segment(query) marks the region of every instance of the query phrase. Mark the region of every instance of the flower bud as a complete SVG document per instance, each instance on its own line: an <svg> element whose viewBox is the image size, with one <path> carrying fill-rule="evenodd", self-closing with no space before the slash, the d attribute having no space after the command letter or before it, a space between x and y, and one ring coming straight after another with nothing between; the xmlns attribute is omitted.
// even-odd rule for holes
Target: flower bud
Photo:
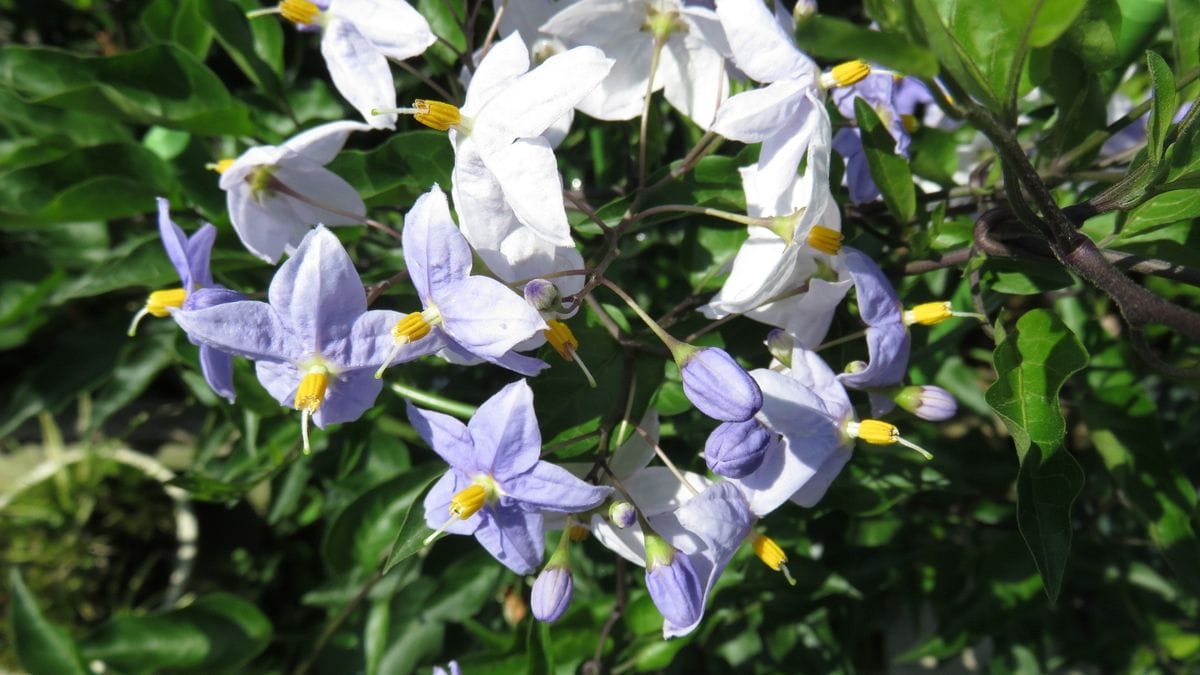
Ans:
<svg viewBox="0 0 1200 675"><path fill-rule="evenodd" d="M793 21L798 25L805 22L817 13L818 10L816 0L798 0L793 11Z"/></svg>
<svg viewBox="0 0 1200 675"><path fill-rule="evenodd" d="M766 340L767 349L771 356L786 367L791 367L792 352L795 346L795 339L785 331L776 327L768 333Z"/></svg>
<svg viewBox="0 0 1200 675"><path fill-rule="evenodd" d="M713 347L691 348L677 352L676 360L680 367L685 395L701 412L719 421L738 422L750 419L762 406L762 392L758 385L740 365L724 350Z"/></svg>
<svg viewBox="0 0 1200 675"><path fill-rule="evenodd" d="M647 534L645 538L646 558L646 587L653 601L667 622L676 626L689 626L695 624L702 615L704 600L703 589L690 559L657 535Z"/></svg>
<svg viewBox="0 0 1200 675"><path fill-rule="evenodd" d="M542 622L551 623L559 619L565 612L570 605L573 595L573 581L569 568L551 563L538 576L533 585L530 604L534 617Z"/></svg>
<svg viewBox="0 0 1200 675"><path fill-rule="evenodd" d="M560 293L557 287L550 281L538 278L530 281L524 286L523 293L527 302L540 312L555 312L560 303Z"/></svg>
<svg viewBox="0 0 1200 675"><path fill-rule="evenodd" d="M613 525L620 529L625 529L632 526L636 521L637 512L633 505L625 501L617 501L612 503L609 509L609 518Z"/></svg>
<svg viewBox="0 0 1200 675"><path fill-rule="evenodd" d="M760 466L767 451L774 439L774 435L754 418L743 422L727 422L720 425L710 434L705 445L705 457L707 465L714 473L729 478L741 478L752 472Z"/></svg>
<svg viewBox="0 0 1200 675"><path fill-rule="evenodd" d="M896 403L901 407L922 419L930 421L942 421L953 417L957 410L957 403L953 396L945 389L931 385L910 386L900 389L893 397Z"/></svg>

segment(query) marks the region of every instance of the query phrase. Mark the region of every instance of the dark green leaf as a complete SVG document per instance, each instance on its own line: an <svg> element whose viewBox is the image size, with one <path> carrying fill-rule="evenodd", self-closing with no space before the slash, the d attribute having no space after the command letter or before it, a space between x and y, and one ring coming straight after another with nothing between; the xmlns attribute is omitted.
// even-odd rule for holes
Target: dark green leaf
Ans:
<svg viewBox="0 0 1200 675"><path fill-rule="evenodd" d="M964 37L975 43L986 42L991 53L1004 52L1008 41L994 32L1004 32L1007 26L996 16L998 10L993 3L973 2L944 2L947 16L958 17L957 8L965 9L961 18L955 18L955 26L949 26L934 0L911 0L910 21L915 23L941 65L950 76L983 104L995 110L1001 110L997 91L988 75L996 70L994 62L989 69L980 64L979 51L970 51ZM1003 76L1007 76L1007 68L1003 68ZM977 36L974 30L977 26L980 30Z"/></svg>
<svg viewBox="0 0 1200 675"><path fill-rule="evenodd" d="M1090 0L1066 34L1061 44L1072 52L1086 64L1089 70L1097 73L1120 65L1121 56L1119 42L1121 30L1121 9L1117 0Z"/></svg>
<svg viewBox="0 0 1200 675"><path fill-rule="evenodd" d="M9 583L11 590L11 615L13 643L19 663L32 675L84 675L89 672L84 666L75 645L61 628L49 622L43 615L34 598L26 586L18 570L14 567L9 573Z"/></svg>
<svg viewBox="0 0 1200 675"><path fill-rule="evenodd" d="M891 212L902 224L911 221L916 211L916 194L911 172L907 159L895 153L896 142L872 107L863 98L855 98L856 119L861 132L863 148L873 178Z"/></svg>
<svg viewBox="0 0 1200 675"><path fill-rule="evenodd" d="M273 100L286 108L287 101L283 85L279 77L269 64L256 52L255 36L251 29L250 21L240 7L230 0L193 0L198 6L198 14L213 28L218 41L234 62L250 80ZM271 23L270 19L259 20L260 23Z"/></svg>
<svg viewBox="0 0 1200 675"><path fill-rule="evenodd" d="M394 134L383 145L368 151L344 151L330 163L329 168L352 184L369 205L409 205L436 182L448 190L450 183L450 173L454 163L453 150L445 133L433 131L414 131Z"/></svg>
<svg viewBox="0 0 1200 675"><path fill-rule="evenodd" d="M525 672L531 675L552 675L555 671L553 658L548 648L551 642L550 635L550 626L544 622L529 619L526 644L528 661Z"/></svg>
<svg viewBox="0 0 1200 675"><path fill-rule="evenodd" d="M932 52L911 43L903 34L873 30L835 17L817 15L797 25L796 40L801 49L812 56L832 60L863 59L883 66L903 74L926 78L937 76L938 64Z"/></svg>
<svg viewBox="0 0 1200 675"><path fill-rule="evenodd" d="M402 475L372 488L353 501L334 518L326 534L322 549L326 561L333 570L340 572L356 570L368 572L376 568L390 545L394 542L411 512L415 511L419 520L423 523L423 509L416 500L435 478L446 470L440 463L434 462L417 467Z"/></svg>
<svg viewBox="0 0 1200 675"><path fill-rule="evenodd" d="M207 54L213 38L213 29L201 19L198 9L199 0L155 0L143 11L141 21L146 30L161 42L172 43L186 50L198 60L204 60Z"/></svg>
<svg viewBox="0 0 1200 675"><path fill-rule="evenodd" d="M120 671L153 672L164 670L201 673L235 668L257 656L268 645L272 632L270 621L255 606L231 594L219 593L203 597L186 607L161 614L140 616L129 615L116 617L87 637L81 644L81 651L88 660L97 659Z"/></svg>
<svg viewBox="0 0 1200 675"><path fill-rule="evenodd" d="M1002 419L1014 440L1020 464L1018 476L1018 524L1040 572L1046 592L1053 602L1058 597L1071 543L1070 507L1082 487L1083 475L1077 462L1062 446L1065 428L1058 397L1060 389L1069 376L1087 365L1087 352L1073 332L1052 312L1042 309L1028 311L1017 323L1016 328L997 344L994 356L998 379L986 392L987 401Z"/></svg>
<svg viewBox="0 0 1200 675"><path fill-rule="evenodd" d="M1153 86L1152 104L1147 127L1147 151L1152 163L1156 164L1162 159L1166 146L1166 137L1172 123L1176 108L1177 96L1174 77L1169 66L1156 52L1147 51L1147 64Z"/></svg>
<svg viewBox="0 0 1200 675"><path fill-rule="evenodd" d="M1162 226L1200 216L1200 189L1190 189L1186 190L1175 190L1156 195L1140 205L1130 212L1120 233L1121 238L1132 237L1146 233Z"/></svg>

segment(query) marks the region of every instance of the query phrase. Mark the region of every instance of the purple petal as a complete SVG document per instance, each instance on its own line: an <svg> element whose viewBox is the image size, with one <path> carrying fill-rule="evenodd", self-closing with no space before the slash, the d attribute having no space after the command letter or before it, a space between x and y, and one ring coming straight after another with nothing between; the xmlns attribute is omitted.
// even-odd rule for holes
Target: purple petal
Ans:
<svg viewBox="0 0 1200 675"><path fill-rule="evenodd" d="M549 364L540 359L522 355L512 351L510 351L497 358L491 358L485 359L490 362L522 375L529 376L536 376L543 370L549 367Z"/></svg>
<svg viewBox="0 0 1200 675"><path fill-rule="evenodd" d="M852 454L852 446L841 446L825 460L816 471L810 480L805 483L790 499L795 503L808 509L818 503L849 460Z"/></svg>
<svg viewBox="0 0 1200 675"><path fill-rule="evenodd" d="M592 485L581 480L562 468L544 461L538 461L529 471L501 481L501 489L510 496L521 503L523 508L568 513L576 513L586 511L597 506L612 493L612 487Z"/></svg>
<svg viewBox="0 0 1200 675"><path fill-rule="evenodd" d="M684 391L688 398L700 411L717 420L735 422L750 419L762 407L762 394L758 386L740 365L724 350L712 347L705 347L687 356L680 367Z"/></svg>
<svg viewBox="0 0 1200 675"><path fill-rule="evenodd" d="M402 234L402 246L410 278L423 304L428 305L434 291L467 277L471 269L472 259L469 247L465 239L452 220L445 194L435 185L430 191L418 198L410 212L405 216Z"/></svg>
<svg viewBox="0 0 1200 675"><path fill-rule="evenodd" d="M490 466L485 462L478 461L469 430L462 422L446 414L425 410L408 403L407 410L409 422L430 447L451 466L465 473L487 472Z"/></svg>
<svg viewBox="0 0 1200 675"><path fill-rule="evenodd" d="M303 373L289 362L282 362L261 360L255 362L255 370L258 380L272 397L282 406L293 409L295 395Z"/></svg>
<svg viewBox="0 0 1200 675"><path fill-rule="evenodd" d="M648 567L645 576L647 589L654 603L664 618L664 635L670 629L697 625L702 617L704 604L704 592L697 574L688 556L676 551L671 564Z"/></svg>
<svg viewBox="0 0 1200 675"><path fill-rule="evenodd" d="M843 261L854 282L860 315L865 323L870 326L899 322L901 318L902 305L892 285L875 262L859 250L849 247L842 247Z"/></svg>
<svg viewBox="0 0 1200 675"><path fill-rule="evenodd" d="M475 532L476 539L500 562L518 574L532 574L542 562L544 550L543 520L541 514L526 512L516 507L489 506L484 508L485 517L480 527Z"/></svg>
<svg viewBox="0 0 1200 675"><path fill-rule="evenodd" d="M547 327L540 314L517 293L498 281L480 276L469 276L440 289L434 289L433 300L442 316L442 327L452 339L473 354L486 359L499 358L518 345Z"/></svg>
<svg viewBox="0 0 1200 675"><path fill-rule="evenodd" d="M913 77L903 77L896 86L893 97L894 107L902 114L913 114L916 110L917 106L921 104L929 104L934 102L932 95L921 81Z"/></svg>
<svg viewBox="0 0 1200 675"><path fill-rule="evenodd" d="M168 199L159 197L157 201L159 233L168 257L178 274L185 289L190 289L191 281L187 252L187 238L182 229L170 219L170 207Z"/></svg>
<svg viewBox="0 0 1200 675"><path fill-rule="evenodd" d="M372 370L346 371L330 377L324 401L312 417L314 423L321 428L331 424L353 421L359 418L364 412L372 407L382 389L382 380L375 378Z"/></svg>
<svg viewBox="0 0 1200 675"><path fill-rule="evenodd" d="M367 311L365 290L352 262L337 237L324 227L318 227L305 236L294 256L281 265L269 287L269 301L280 317L306 349L313 353L323 353L327 345L349 334L356 320Z"/></svg>
<svg viewBox="0 0 1200 675"><path fill-rule="evenodd" d="M910 336L903 324L895 323L872 327L868 327L866 337L870 362L866 367L855 372L838 374L838 378L844 386L856 389L867 389L895 385L902 381L906 375L911 344Z"/></svg>
<svg viewBox="0 0 1200 675"><path fill-rule="evenodd" d="M232 356L214 348L202 345L199 349L199 360L204 378L213 391L231 403L235 402L236 395L233 384Z"/></svg>
<svg viewBox="0 0 1200 675"><path fill-rule="evenodd" d="M210 267L211 252L217 235L217 230L212 224L206 223L187 240L186 252L189 277L185 287L189 292L198 287L210 287L213 283Z"/></svg>
<svg viewBox="0 0 1200 675"><path fill-rule="evenodd" d="M473 535L483 521L482 511L473 514L465 519L454 518L450 520L450 503L455 494L471 485L470 480L459 472L452 469L441 477L426 496L423 503L426 523L429 528L436 530L444 526L444 531L454 534Z"/></svg>
<svg viewBox="0 0 1200 675"><path fill-rule="evenodd" d="M880 192L872 176L862 143L859 129L841 129L834 137L833 147L846 160L846 177L851 199L857 204L867 203L879 196Z"/></svg>
<svg viewBox="0 0 1200 675"><path fill-rule="evenodd" d="M743 477L755 470L762 462L764 456L770 445L774 440L774 435L753 418L743 422L728 422L718 425L706 440L704 452L706 463L710 470L719 475L731 478Z"/></svg>
<svg viewBox="0 0 1200 675"><path fill-rule="evenodd" d="M559 619L569 607L573 597L573 580L569 569L561 566L547 567L539 574L532 587L530 602L530 606L535 618L541 622L551 623Z"/></svg>
<svg viewBox="0 0 1200 675"><path fill-rule="evenodd" d="M325 350L324 355L340 367L346 369L370 369L373 373L388 357L396 343L391 330L405 315L387 310L370 310L356 320L348 336L335 341ZM433 330L424 337L403 346L391 361L393 366L439 351L445 344L441 331Z"/></svg>
<svg viewBox="0 0 1200 675"><path fill-rule="evenodd" d="M265 360L290 362L307 356L306 348L295 339L274 309L265 303L256 301L241 301L227 303L193 311L181 310L172 313L173 318L195 343L211 346L227 353L257 361Z"/></svg>
<svg viewBox="0 0 1200 675"><path fill-rule="evenodd" d="M533 393L524 379L506 386L482 404L468 423L468 427L473 446L473 455L476 465L501 482L530 470L539 460L541 449L541 437L533 407Z"/></svg>

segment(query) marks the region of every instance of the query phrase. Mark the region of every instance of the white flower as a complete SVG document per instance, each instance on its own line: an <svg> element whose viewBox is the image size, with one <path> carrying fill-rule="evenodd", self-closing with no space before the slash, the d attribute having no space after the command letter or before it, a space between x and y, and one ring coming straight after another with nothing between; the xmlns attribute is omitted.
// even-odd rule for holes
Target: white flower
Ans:
<svg viewBox="0 0 1200 675"><path fill-rule="evenodd" d="M284 252L291 254L314 224L339 225L361 223L365 215L365 205L355 189L344 180L323 167L337 155L351 132L369 130L369 126L360 122L341 121L322 125L301 133L279 146L261 146L249 149L235 160L225 160L215 165L220 174L220 187L227 192L227 206L233 226L243 244L250 252L268 262L275 263Z"/></svg>
<svg viewBox="0 0 1200 675"><path fill-rule="evenodd" d="M322 31L321 49L336 88L364 117L373 127L394 128L396 117L394 113L377 115L372 113L373 108L394 108L396 104L394 81L386 59L404 60L423 53L436 39L424 17L402 0L283 0L279 5L279 12L302 29Z"/></svg>
<svg viewBox="0 0 1200 675"><path fill-rule="evenodd" d="M686 5L679 0L583 0L558 13L542 26L542 31L558 38L568 45L595 45L617 61L606 79L576 107L599 120L626 120L640 115L644 104L657 34L663 41L659 64L654 77L654 90L663 89L668 102L706 130L712 122L717 108L727 96L729 86L724 64L729 48L716 15L707 8Z"/></svg>

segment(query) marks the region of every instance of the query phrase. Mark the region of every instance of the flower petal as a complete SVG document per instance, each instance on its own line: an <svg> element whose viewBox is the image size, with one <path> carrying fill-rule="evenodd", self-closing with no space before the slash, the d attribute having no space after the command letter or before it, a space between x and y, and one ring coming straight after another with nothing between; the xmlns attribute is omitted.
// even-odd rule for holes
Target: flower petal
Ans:
<svg viewBox="0 0 1200 675"><path fill-rule="evenodd" d="M781 80L765 87L740 93L728 99L722 104L712 125L712 130L727 138L747 143L760 142L784 129L791 120L795 119L800 109L807 104L807 99L801 95L806 86L794 80Z"/></svg>
<svg viewBox="0 0 1200 675"><path fill-rule="evenodd" d="M647 410L638 426L646 433L650 440L635 430L629 437L614 453L609 462L609 467L617 477L623 480L633 475L638 471L648 466L655 454L653 443L657 443L660 429L660 423L657 410L652 407Z"/></svg>
<svg viewBox="0 0 1200 675"><path fill-rule="evenodd" d="M238 356L242 356L257 361L291 361L302 357L306 354L305 346L296 339L274 309L265 303L256 301L241 301L222 304L192 311L180 310L173 312L172 316L192 341Z"/></svg>
<svg viewBox="0 0 1200 675"><path fill-rule="evenodd" d="M512 507L485 507L486 514L482 523L475 533L477 540L500 562L518 574L532 574L541 563L544 553L543 519L541 514L526 512L518 508Z"/></svg>
<svg viewBox="0 0 1200 675"><path fill-rule="evenodd" d="M289 195L285 196L296 215L297 221L309 225L323 224L327 226L362 223L365 218L366 207L356 189L343 179L320 165L300 155L291 155L283 160L274 173L275 179L304 198L296 198Z"/></svg>
<svg viewBox="0 0 1200 675"><path fill-rule="evenodd" d="M522 139L489 151L480 146L480 157L503 191L506 201L520 222L551 243L560 246L573 246L562 198L562 183L553 151L546 139L539 137Z"/></svg>
<svg viewBox="0 0 1200 675"><path fill-rule="evenodd" d="M533 406L533 393L524 379L508 384L480 406L467 425L473 445L476 464L499 481L505 481L529 470L539 461L541 449L541 436Z"/></svg>
<svg viewBox="0 0 1200 675"><path fill-rule="evenodd" d="M499 358L514 347L547 327L540 314L513 290L493 279L471 276L435 293L433 299L441 315L443 328L451 339L473 354L489 359Z"/></svg>
<svg viewBox="0 0 1200 675"><path fill-rule="evenodd" d="M449 286L468 277L472 263L471 252L465 239L453 222L445 195L435 184L432 189L419 197L405 218L402 234L402 245L410 279L423 303L428 305L435 290Z"/></svg>
<svg viewBox="0 0 1200 675"><path fill-rule="evenodd" d="M425 520L428 527L435 530L441 528L452 534L473 535L483 520L482 512L477 512L465 519L454 518L450 519L450 504L454 495L471 484L469 480L458 471L450 469L432 487L423 502Z"/></svg>
<svg viewBox="0 0 1200 675"><path fill-rule="evenodd" d="M869 362L865 368L851 373L843 373L837 376L844 386L857 389L875 388L899 384L906 376L911 346L910 335L901 322L868 327L866 337L869 356Z"/></svg>
<svg viewBox="0 0 1200 675"><path fill-rule="evenodd" d="M313 354L321 354L327 346L349 335L357 318L367 311L365 290L351 260L337 237L324 227L319 226L306 235L294 255L279 268L269 287L268 296L271 305L298 340Z"/></svg>
<svg viewBox="0 0 1200 675"><path fill-rule="evenodd" d="M852 283L849 279L831 282L814 276L808 283L808 291L746 312L746 316L761 322L783 328L799 345L814 348L825 339L834 314Z"/></svg>
<svg viewBox="0 0 1200 675"><path fill-rule="evenodd" d="M529 50L520 33L514 33L493 44L472 75L461 110L464 116L472 117L477 114L482 107L515 79L529 70ZM516 5L505 12L505 18L509 17L509 11L521 5Z"/></svg>
<svg viewBox="0 0 1200 675"><path fill-rule="evenodd" d="M314 127L294 136L278 147L303 156L307 159L320 165L328 164L341 151L350 133L358 131L370 131L372 127L361 122L349 121L336 121ZM339 0L339 6L343 0Z"/></svg>
<svg viewBox="0 0 1200 675"><path fill-rule="evenodd" d="M375 378L372 369L339 372L330 377L324 400L312 417L313 422L321 429L330 424L348 422L356 420L367 410L374 406L382 387L382 380Z"/></svg>
<svg viewBox="0 0 1200 675"><path fill-rule="evenodd" d="M487 461L478 461L470 432L465 424L451 416L445 414L419 408L408 402L406 408L409 422L430 448L452 467L466 474L488 471L491 467Z"/></svg>
<svg viewBox="0 0 1200 675"><path fill-rule="evenodd" d="M213 281L210 266L211 253L217 234L215 226L210 223L206 223L187 240L186 255L189 275L184 285L189 293L198 288L213 286Z"/></svg>
<svg viewBox="0 0 1200 675"><path fill-rule="evenodd" d="M158 224L160 237L168 257L180 278L184 288L190 290L191 282L190 268L187 253L188 238L180 227L170 219L170 205L167 199L160 197L156 199L158 212Z"/></svg>
<svg viewBox="0 0 1200 675"><path fill-rule="evenodd" d="M332 345L325 353L326 357L336 360L337 365L344 369L369 369L373 372L390 356L395 345L392 329L406 315L388 310L370 310L356 320L348 337ZM429 334L400 348L391 361L391 365L398 365L435 352L443 348L445 344L441 331L432 330Z"/></svg>
<svg viewBox="0 0 1200 675"><path fill-rule="evenodd" d="M199 358L201 370L205 380L216 394L224 398L230 403L235 403L236 395L233 384L232 357L228 354L203 344L199 349Z"/></svg>
<svg viewBox="0 0 1200 675"><path fill-rule="evenodd" d="M844 265L853 279L861 318L869 326L897 323L901 321L902 306L894 288L881 269L872 259L859 250L849 247L842 247Z"/></svg>
<svg viewBox="0 0 1200 675"><path fill-rule="evenodd" d="M337 0L336 7L337 15L353 23L360 32L370 41L374 48L386 56L400 61L422 54L436 39L426 19L406 2L402 0Z"/></svg>
<svg viewBox="0 0 1200 675"><path fill-rule="evenodd" d="M245 248L257 257L273 264L287 251L293 251L310 229L309 224L300 222L289 204L290 198L278 194L263 193L260 200L256 198L248 184L241 183L231 187L227 193L227 208L234 229Z"/></svg>
<svg viewBox="0 0 1200 675"><path fill-rule="evenodd" d="M385 56L363 35L353 23L333 17L324 31L321 43L321 51L325 58L334 85L342 95L367 121L373 128L395 128L396 114L371 115L371 110L375 108L396 108L396 92L393 78Z"/></svg>
<svg viewBox="0 0 1200 675"><path fill-rule="evenodd" d="M661 79L665 97L676 109L681 111L702 128L708 129L712 123L718 108L728 97L729 87L723 56L709 44L690 32L681 35L677 34L668 40L662 52L659 71L655 79Z"/></svg>
<svg viewBox="0 0 1200 675"><path fill-rule="evenodd" d="M564 469L548 462L537 461L531 469L503 481L502 488L506 493L522 503L522 507L540 511L553 511L565 513L580 513L596 507L612 493L612 488L588 484Z"/></svg>
<svg viewBox="0 0 1200 675"><path fill-rule="evenodd" d="M785 78L796 79L806 78L815 81L818 74L815 64L797 49L791 37L763 2L747 2L743 0L717 0L716 11L721 21L736 65L752 79L762 82L774 82Z"/></svg>

